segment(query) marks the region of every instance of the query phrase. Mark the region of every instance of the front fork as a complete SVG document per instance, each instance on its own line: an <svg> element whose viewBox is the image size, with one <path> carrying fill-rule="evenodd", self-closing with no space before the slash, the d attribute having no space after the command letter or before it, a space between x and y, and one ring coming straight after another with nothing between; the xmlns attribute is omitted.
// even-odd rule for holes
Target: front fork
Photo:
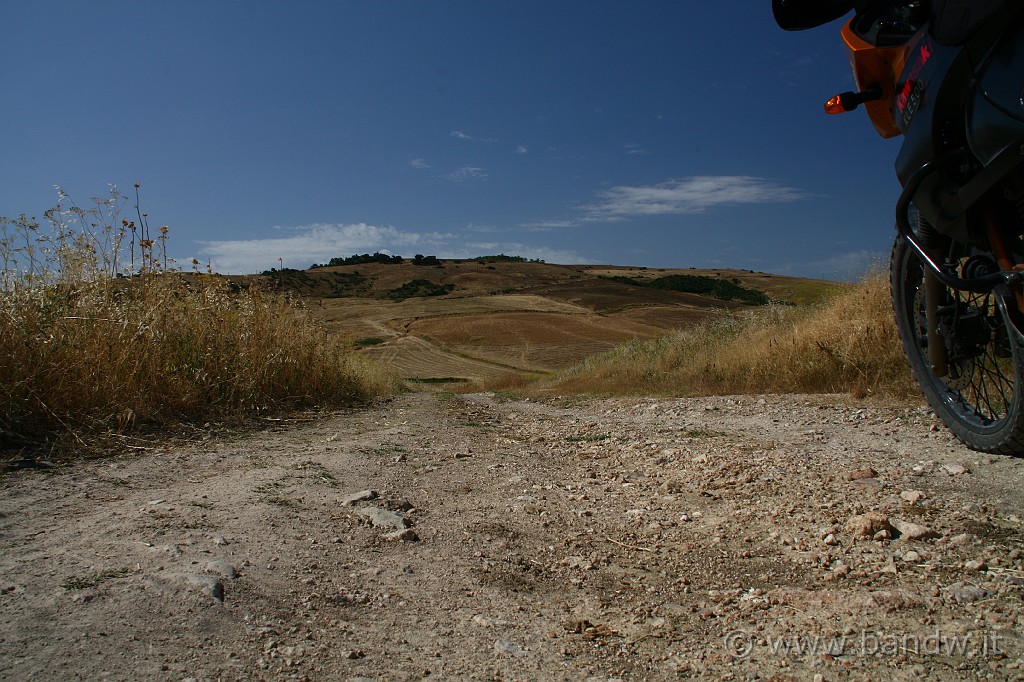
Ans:
<svg viewBox="0 0 1024 682"><path fill-rule="evenodd" d="M945 377L949 374L948 355L945 340L939 331L938 306L943 305L946 292L945 286L929 268L924 269L924 286L928 347L928 359L932 375L936 377Z"/></svg>
<svg viewBox="0 0 1024 682"><path fill-rule="evenodd" d="M946 286L931 268L924 267L924 289L928 347L928 360L932 375L940 378L948 376L950 371L947 345L940 329L939 308L947 304L947 291ZM989 208L985 208L980 214L985 223L986 235L999 267L1004 272L1020 273L1024 269L1024 265L1016 264L1005 244L995 213ZM1018 312L1024 316L1024 293L1019 283L1012 280L1006 285L1017 305Z"/></svg>

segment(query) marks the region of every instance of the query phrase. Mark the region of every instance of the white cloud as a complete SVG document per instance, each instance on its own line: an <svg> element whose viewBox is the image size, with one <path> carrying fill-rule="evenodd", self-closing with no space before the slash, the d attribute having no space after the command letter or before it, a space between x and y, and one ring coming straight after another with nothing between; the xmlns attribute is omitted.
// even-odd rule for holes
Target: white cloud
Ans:
<svg viewBox="0 0 1024 682"><path fill-rule="evenodd" d="M488 241L465 241L465 236L454 233L430 232L421 233L405 231L389 226L359 224L320 224L278 229L286 231L287 236L262 239L209 241L201 242L198 257L202 263L210 262L213 271L224 274L251 274L278 267L304 269L315 263L327 263L331 258L378 251L410 257L418 253L434 255L440 258L464 259L501 253L556 263L589 263L594 262L576 252L514 242ZM479 229L473 236L478 239L482 236Z"/></svg>
<svg viewBox="0 0 1024 682"><path fill-rule="evenodd" d="M484 143L493 143L499 141L495 138L481 138L467 133L461 130L451 130L449 134L451 137L462 140L483 142Z"/></svg>
<svg viewBox="0 0 1024 682"><path fill-rule="evenodd" d="M293 235L263 239L210 241L201 242L199 253L203 262L210 261L214 271L226 274L252 274L280 265L280 259L285 267L304 269L315 263L324 263L332 258L377 251L404 254L403 251L432 249L448 241L451 235L436 232L420 233L402 231L390 226L377 226L360 223L356 224L317 224L288 229Z"/></svg>
<svg viewBox="0 0 1024 682"><path fill-rule="evenodd" d="M523 145L518 145L515 150L514 153L519 154L527 154L528 152L528 147L527 147Z"/></svg>
<svg viewBox="0 0 1024 682"><path fill-rule="evenodd" d="M576 227L580 225L580 220L564 219L553 219L520 224L520 227L531 230L539 231L568 228Z"/></svg>
<svg viewBox="0 0 1024 682"><path fill-rule="evenodd" d="M464 182L474 180L480 180L485 179L489 176L484 169L473 166L464 166L443 176L443 177L453 182Z"/></svg>
<svg viewBox="0 0 1024 682"><path fill-rule="evenodd" d="M414 168L421 169L427 169L431 167L421 158L417 158L409 161L409 165Z"/></svg>
<svg viewBox="0 0 1024 682"><path fill-rule="evenodd" d="M725 205L773 203L794 201L804 198L805 194L799 190L781 185L767 179L749 176L697 176L678 180L672 180L648 186L618 186L599 193L599 202L580 207L586 214L585 221L612 221L641 216L701 213L713 207Z"/></svg>

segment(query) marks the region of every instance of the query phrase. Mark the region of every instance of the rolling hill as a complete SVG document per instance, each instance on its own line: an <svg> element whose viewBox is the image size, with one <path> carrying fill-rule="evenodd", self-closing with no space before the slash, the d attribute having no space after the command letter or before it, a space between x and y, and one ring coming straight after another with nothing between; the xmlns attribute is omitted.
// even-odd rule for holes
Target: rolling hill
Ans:
<svg viewBox="0 0 1024 682"><path fill-rule="evenodd" d="M498 256L466 260L421 259L420 264L367 262L317 267L306 270L273 270L258 276L264 283L302 296L325 322L368 355L394 367L407 379L424 381L484 380L508 373L535 373L556 370L630 339L654 337L716 315L770 301L801 305L822 299L843 285L835 282L794 278L742 270L669 269L600 265L557 265Z"/></svg>

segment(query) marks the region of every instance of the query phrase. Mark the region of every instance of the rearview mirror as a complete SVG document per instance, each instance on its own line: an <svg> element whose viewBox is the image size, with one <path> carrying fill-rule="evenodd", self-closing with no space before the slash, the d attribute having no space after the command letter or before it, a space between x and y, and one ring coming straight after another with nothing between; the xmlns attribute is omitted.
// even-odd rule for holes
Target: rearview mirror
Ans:
<svg viewBox="0 0 1024 682"><path fill-rule="evenodd" d="M855 8L855 0L773 0L772 5L774 16L777 24L785 30L793 31L814 28L839 18Z"/></svg>

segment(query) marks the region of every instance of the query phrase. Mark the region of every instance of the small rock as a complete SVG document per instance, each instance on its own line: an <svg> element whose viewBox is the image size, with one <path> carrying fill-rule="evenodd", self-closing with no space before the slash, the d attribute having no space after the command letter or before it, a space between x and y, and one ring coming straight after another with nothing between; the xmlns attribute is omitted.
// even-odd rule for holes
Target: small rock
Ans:
<svg viewBox="0 0 1024 682"><path fill-rule="evenodd" d="M964 563L964 567L966 571L973 572L977 572L986 571L988 568L987 563L983 560L969 560Z"/></svg>
<svg viewBox="0 0 1024 682"><path fill-rule="evenodd" d="M215 560L207 563L206 569L208 572L217 573L229 579L234 579L238 577L237 571L233 565L223 560Z"/></svg>
<svg viewBox="0 0 1024 682"><path fill-rule="evenodd" d="M368 489L347 494L339 498L339 502L345 505L353 505L359 502L377 499L378 493L373 490Z"/></svg>
<svg viewBox="0 0 1024 682"><path fill-rule="evenodd" d="M987 590L976 586L962 583L957 583L946 588L946 590L952 600L961 603L970 603L978 601L986 597L988 594Z"/></svg>
<svg viewBox="0 0 1024 682"><path fill-rule="evenodd" d="M835 546L840 544L839 540L830 532L823 540L824 544L831 546Z"/></svg>
<svg viewBox="0 0 1024 682"><path fill-rule="evenodd" d="M972 535L967 533L963 533L952 536L949 540L949 543L953 545L961 546L969 544L972 544L974 539Z"/></svg>
<svg viewBox="0 0 1024 682"><path fill-rule="evenodd" d="M205 594L223 604L224 598L224 590L223 583L218 579L212 576L204 575L187 575L187 581L197 587Z"/></svg>
<svg viewBox="0 0 1024 682"><path fill-rule="evenodd" d="M577 555L569 556L559 561L558 565L581 570L589 570L593 569L593 564L583 556Z"/></svg>
<svg viewBox="0 0 1024 682"><path fill-rule="evenodd" d="M382 537L387 540L391 540L403 542L416 542L420 540L418 535L412 528L407 528L405 529L385 534Z"/></svg>
<svg viewBox="0 0 1024 682"><path fill-rule="evenodd" d="M402 530L408 528L411 524L405 517L398 513L377 507L369 507L358 510L359 514L368 518L374 527L380 527L391 528L397 530Z"/></svg>
<svg viewBox="0 0 1024 682"><path fill-rule="evenodd" d="M494 644L494 649L499 653L515 656L525 656L528 652L525 650L518 644L505 639L497 639Z"/></svg>
<svg viewBox="0 0 1024 682"><path fill-rule="evenodd" d="M949 475L954 476L969 473L968 469L962 465L958 464L947 464L942 466L943 471L944 471Z"/></svg>
<svg viewBox="0 0 1024 682"><path fill-rule="evenodd" d="M394 507L400 511L409 511L414 510L415 506L412 502L405 498L402 498L395 503Z"/></svg>
<svg viewBox="0 0 1024 682"><path fill-rule="evenodd" d="M889 521L888 517L878 512L869 512L865 514L852 517L847 521L847 531L856 537L872 537L882 531L887 531L890 533L894 530Z"/></svg>
<svg viewBox="0 0 1024 682"><path fill-rule="evenodd" d="M219 546L224 546L230 544L224 537L219 535L214 535L212 539L213 544Z"/></svg>
<svg viewBox="0 0 1024 682"><path fill-rule="evenodd" d="M878 477L878 472L871 467L858 469L848 472L846 476L848 481L855 481L863 479L876 478Z"/></svg>
<svg viewBox="0 0 1024 682"><path fill-rule="evenodd" d="M925 495L922 491L916 490L908 490L900 493L900 497L905 501L912 505L915 504L925 497Z"/></svg>
<svg viewBox="0 0 1024 682"><path fill-rule="evenodd" d="M345 660L356 660L364 658L366 654L361 650L346 650L341 652L341 658Z"/></svg>
<svg viewBox="0 0 1024 682"><path fill-rule="evenodd" d="M901 538L907 540L916 540L920 541L940 537L939 533L925 526L907 521L896 519L892 519L891 524L898 532Z"/></svg>

